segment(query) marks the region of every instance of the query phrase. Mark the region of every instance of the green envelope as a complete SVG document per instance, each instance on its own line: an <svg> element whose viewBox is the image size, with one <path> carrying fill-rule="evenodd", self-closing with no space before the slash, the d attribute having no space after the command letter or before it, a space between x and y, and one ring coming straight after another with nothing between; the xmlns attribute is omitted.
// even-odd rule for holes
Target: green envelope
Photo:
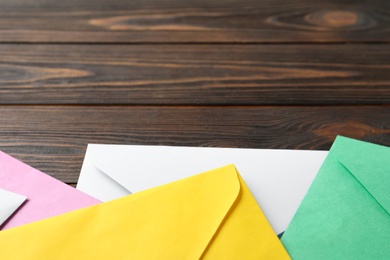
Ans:
<svg viewBox="0 0 390 260"><path fill-rule="evenodd" d="M334 143L328 155L309 190L290 224L281 239L292 259L366 259L390 259L390 148L347 138L339 136Z"/></svg>

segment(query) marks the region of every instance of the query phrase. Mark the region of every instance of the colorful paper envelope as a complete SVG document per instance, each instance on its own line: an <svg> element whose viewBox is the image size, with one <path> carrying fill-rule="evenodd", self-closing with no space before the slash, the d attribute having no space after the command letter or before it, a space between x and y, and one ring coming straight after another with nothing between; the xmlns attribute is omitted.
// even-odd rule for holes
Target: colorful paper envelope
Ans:
<svg viewBox="0 0 390 260"><path fill-rule="evenodd" d="M282 242L293 259L385 259L390 259L390 148L338 136L326 159L298 210L282 238Z"/></svg>
<svg viewBox="0 0 390 260"><path fill-rule="evenodd" d="M22 204L18 210L5 222L1 229L6 229L61 214L70 211L99 203L99 201L84 193L73 188L27 165L0 151L0 188L23 196L27 198L26 202Z"/></svg>
<svg viewBox="0 0 390 260"><path fill-rule="evenodd" d="M244 182L233 165L224 167L111 201L12 229L0 232L0 259L195 259L290 259Z"/></svg>
<svg viewBox="0 0 390 260"><path fill-rule="evenodd" d="M89 144L84 161L77 187L80 190L102 201L107 201L161 185L212 169L233 163L241 174L274 230L278 234L284 231L287 227L303 198L309 188L328 152L322 151L286 150L227 148L193 147L153 146L119 145L109 145Z"/></svg>

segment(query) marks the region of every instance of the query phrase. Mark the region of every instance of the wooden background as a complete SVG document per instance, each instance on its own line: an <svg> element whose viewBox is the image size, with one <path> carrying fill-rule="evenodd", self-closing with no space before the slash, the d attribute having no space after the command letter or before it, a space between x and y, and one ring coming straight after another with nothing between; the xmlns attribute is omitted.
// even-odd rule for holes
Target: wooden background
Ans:
<svg viewBox="0 0 390 260"><path fill-rule="evenodd" d="M25 162L71 185L76 184L87 143L134 144L225 147L311 149L327 150L337 134L390 146L390 0L355 1L339 0L202 0L198 1L158 0L77 0L70 1L48 0L1 0L0 6L0 149Z"/></svg>

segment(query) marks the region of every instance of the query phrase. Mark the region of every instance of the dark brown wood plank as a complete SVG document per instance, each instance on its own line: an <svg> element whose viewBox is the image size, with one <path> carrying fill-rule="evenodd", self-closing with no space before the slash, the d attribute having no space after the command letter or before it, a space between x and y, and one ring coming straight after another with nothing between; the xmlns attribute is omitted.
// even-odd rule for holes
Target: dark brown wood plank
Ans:
<svg viewBox="0 0 390 260"><path fill-rule="evenodd" d="M299 149L329 149L336 135L343 135L384 145L390 146L390 106L334 106L292 107L155 107L54 106L0 106L0 149L53 176L69 183L75 183L78 177L87 143L132 144L194 146L264 148Z"/></svg>
<svg viewBox="0 0 390 260"><path fill-rule="evenodd" d="M0 104L135 104L214 105L315 104L390 104L390 45L248 45L112 45L24 45L2 44L0 48Z"/></svg>
<svg viewBox="0 0 390 260"><path fill-rule="evenodd" d="M215 42L219 43L268 42L390 42L390 2L386 0L355 1L347 0L300 0L296 1L280 0L229 0L200 0L184 1L140 0L136 1L116 0L63 1L57 0L6 0L0 2L0 42L88 42L121 43L148 42Z"/></svg>

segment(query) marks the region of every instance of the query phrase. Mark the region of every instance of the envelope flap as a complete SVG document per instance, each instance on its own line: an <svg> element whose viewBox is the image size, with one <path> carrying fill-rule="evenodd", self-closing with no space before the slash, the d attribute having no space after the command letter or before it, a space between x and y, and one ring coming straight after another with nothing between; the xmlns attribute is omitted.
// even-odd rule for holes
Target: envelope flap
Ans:
<svg viewBox="0 0 390 260"><path fill-rule="evenodd" d="M343 137L337 137L336 141L332 149L335 153L339 161L362 185L383 208L390 214L390 148L382 146L355 140Z"/></svg>
<svg viewBox="0 0 390 260"><path fill-rule="evenodd" d="M213 170L193 177L189 177L182 180L193 178L191 187L196 187L195 194L202 196L205 186L209 192L204 193L205 197L198 197L192 206L199 212L196 214L191 214L193 223L200 227L204 226L205 230L195 230L198 228L193 228L194 238L199 237L203 237L201 242L204 246L199 255L195 258L200 258L204 254L208 247L212 242L218 231L221 228L229 213L234 206L240 194L241 187L237 171L234 165L230 165ZM198 179L196 184L194 178Z"/></svg>

